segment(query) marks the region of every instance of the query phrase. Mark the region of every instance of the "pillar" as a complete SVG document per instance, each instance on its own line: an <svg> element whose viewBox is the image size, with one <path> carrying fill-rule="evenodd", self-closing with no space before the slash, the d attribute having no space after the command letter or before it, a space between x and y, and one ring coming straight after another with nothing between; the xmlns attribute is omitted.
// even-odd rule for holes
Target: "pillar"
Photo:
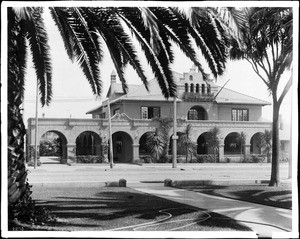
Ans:
<svg viewBox="0 0 300 239"><path fill-rule="evenodd" d="M245 144L244 149L244 161L246 161L249 156L250 158L250 149L251 145L249 144Z"/></svg>
<svg viewBox="0 0 300 239"><path fill-rule="evenodd" d="M139 160L139 144L134 144L132 145L133 147L133 161Z"/></svg>
<svg viewBox="0 0 300 239"><path fill-rule="evenodd" d="M76 161L76 144L67 144L67 153L66 157L67 155L66 159L61 162L62 163L66 163L68 159L72 159L72 160Z"/></svg>
<svg viewBox="0 0 300 239"><path fill-rule="evenodd" d="M224 153L224 144L220 144L219 147L219 160L220 164L221 162L225 162Z"/></svg>

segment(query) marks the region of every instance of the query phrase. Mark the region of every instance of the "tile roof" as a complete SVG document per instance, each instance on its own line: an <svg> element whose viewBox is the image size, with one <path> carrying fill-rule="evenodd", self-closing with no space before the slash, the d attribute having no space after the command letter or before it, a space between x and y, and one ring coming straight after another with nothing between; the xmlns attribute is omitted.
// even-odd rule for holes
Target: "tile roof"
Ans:
<svg viewBox="0 0 300 239"><path fill-rule="evenodd" d="M166 99L162 94L158 83L156 79L153 79L148 82L149 91L148 92L143 84L139 85L128 85L128 93L112 100L111 99L111 104L112 104L121 100L130 101L167 101L172 102L173 98ZM264 105L270 105L270 102L265 101L242 93L226 88L225 87L219 92L221 87L217 85L219 93L215 99L215 101L220 104L241 104ZM122 85L119 83L114 83L114 93L123 93ZM173 71L175 83L179 83L180 79L184 76L181 74ZM86 114L90 114L95 111L101 108L102 104L100 106L93 109L87 112ZM183 100L178 99L179 102Z"/></svg>
<svg viewBox="0 0 300 239"><path fill-rule="evenodd" d="M217 96L215 100L217 103L224 104L244 104L263 105L270 105L271 103L267 101L262 100L248 95L232 90L224 87L219 93ZM220 85L219 87L218 85L218 92L221 88Z"/></svg>

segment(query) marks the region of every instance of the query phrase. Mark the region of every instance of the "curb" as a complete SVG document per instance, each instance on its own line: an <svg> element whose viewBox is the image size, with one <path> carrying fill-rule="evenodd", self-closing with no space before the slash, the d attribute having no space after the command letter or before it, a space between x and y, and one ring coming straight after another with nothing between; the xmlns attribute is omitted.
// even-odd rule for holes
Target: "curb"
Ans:
<svg viewBox="0 0 300 239"><path fill-rule="evenodd" d="M251 184L249 185L256 184L268 184L269 182L269 180L251 180L247 179L243 180L242 179L237 181L238 180L176 180L172 181L171 179L167 179L164 181L164 185L167 186L175 187L182 186L200 186L219 185L244 185Z"/></svg>

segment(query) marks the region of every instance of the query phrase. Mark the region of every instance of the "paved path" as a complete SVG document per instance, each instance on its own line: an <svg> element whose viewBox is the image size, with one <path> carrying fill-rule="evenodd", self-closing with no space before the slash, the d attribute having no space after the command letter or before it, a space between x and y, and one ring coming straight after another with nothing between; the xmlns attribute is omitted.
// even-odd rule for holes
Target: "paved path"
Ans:
<svg viewBox="0 0 300 239"><path fill-rule="evenodd" d="M162 183L128 183L128 187L132 188L139 191L150 194L170 200L178 202L217 213L239 220L256 232L259 237L272 237L272 232L286 232L292 230L292 210L278 208L237 200L214 196L191 191L169 187L165 187Z"/></svg>

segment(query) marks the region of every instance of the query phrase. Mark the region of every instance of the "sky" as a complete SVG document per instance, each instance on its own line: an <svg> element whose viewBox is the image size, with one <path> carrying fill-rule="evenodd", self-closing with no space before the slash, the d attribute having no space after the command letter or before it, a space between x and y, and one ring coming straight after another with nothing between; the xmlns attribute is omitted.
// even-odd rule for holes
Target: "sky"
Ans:
<svg viewBox="0 0 300 239"><path fill-rule="evenodd" d="M48 11L45 11L44 16L47 32L48 32L53 71L53 97L51 105L41 108L39 104L38 117L44 117L59 118L63 117L80 118L91 118L91 115L86 115L86 112L101 104L101 100L97 99L93 95L89 85L79 66L76 62L72 63L69 59L64 49L63 42L57 29ZM266 101L273 102L267 88L260 78L256 75L249 63L245 61L229 61L223 75L217 79L216 84L222 86L229 78L230 80L225 87ZM29 117L35 117L36 79L29 56L28 67L26 77L24 109L24 119L25 123ZM105 98L110 82L110 75L114 68L107 49L104 49L104 61L100 64L101 77L103 84L102 98ZM192 66L192 62L183 55L177 47L174 48L175 56L175 61L172 67L173 70L179 73L188 72ZM291 90L286 96L281 108L281 114L284 121L289 122L291 117L291 103ZM132 68L127 67L125 76L128 84L142 84L138 77ZM264 106L262 117L268 121L272 121L272 106ZM149 67L145 66L145 70L149 80L153 79L153 75ZM286 82L290 76L289 72L283 76L282 82ZM143 58L144 67L147 61ZM283 90L283 85L278 88Z"/></svg>

